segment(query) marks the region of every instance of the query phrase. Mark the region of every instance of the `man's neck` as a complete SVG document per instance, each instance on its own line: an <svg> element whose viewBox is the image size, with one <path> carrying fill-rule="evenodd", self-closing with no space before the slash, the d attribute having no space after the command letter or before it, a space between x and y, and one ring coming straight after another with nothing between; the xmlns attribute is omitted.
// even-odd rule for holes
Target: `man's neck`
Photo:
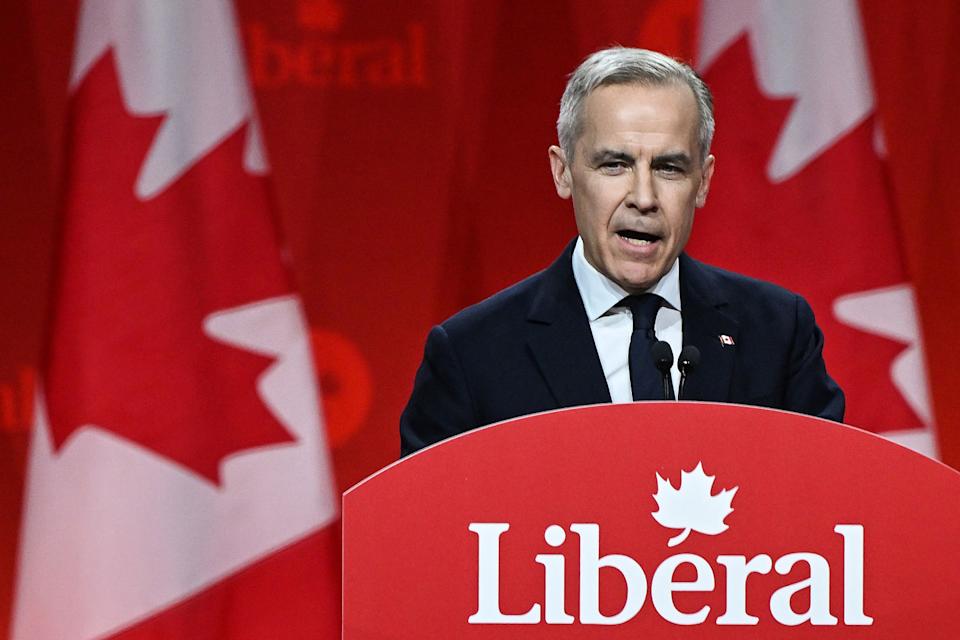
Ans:
<svg viewBox="0 0 960 640"><path fill-rule="evenodd" d="M630 293L598 270L587 260L582 239L578 237L572 255L572 264L574 277L588 316L591 321L601 316ZM679 261L675 260L670 269L651 287L643 293L655 293L664 299L669 306L677 310L681 309L679 281Z"/></svg>

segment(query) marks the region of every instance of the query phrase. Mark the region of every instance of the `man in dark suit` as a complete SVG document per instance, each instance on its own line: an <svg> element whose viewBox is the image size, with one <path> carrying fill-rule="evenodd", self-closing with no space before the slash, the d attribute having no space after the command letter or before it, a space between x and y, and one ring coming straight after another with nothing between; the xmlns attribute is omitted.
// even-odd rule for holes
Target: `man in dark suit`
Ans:
<svg viewBox="0 0 960 640"><path fill-rule="evenodd" d="M773 285L702 264L682 253L692 230L695 209L705 202L716 161L709 151L714 129L712 97L704 82L687 66L656 52L618 47L593 53L573 73L562 98L558 127L559 145L548 149L557 194L573 202L579 236L549 268L452 317L431 331L409 402L401 418L401 448L404 455L445 438L482 425L535 412L594 403L662 399L664 376L668 394L674 394L680 374L676 366L659 373L650 354L654 341L666 341L675 354L688 344L699 348L701 362L688 378L681 399L729 402L780 408L842 421L844 394L824 370L821 335L808 304L799 296Z"/></svg>

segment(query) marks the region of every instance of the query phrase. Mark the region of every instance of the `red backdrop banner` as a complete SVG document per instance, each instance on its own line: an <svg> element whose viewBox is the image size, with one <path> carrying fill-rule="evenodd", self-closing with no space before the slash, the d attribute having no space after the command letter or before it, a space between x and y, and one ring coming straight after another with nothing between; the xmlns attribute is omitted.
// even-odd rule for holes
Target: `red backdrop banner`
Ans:
<svg viewBox="0 0 960 640"><path fill-rule="evenodd" d="M398 452L397 419L411 387L427 330L451 313L548 264L574 233L572 211L553 192L546 157L565 77L588 51L616 42L660 49L696 62L702 39L699 0L578 0L516 3L503 0L439 0L346 2L342 0L236 0L241 30L273 171L274 195L309 321L338 481L345 488L395 458ZM960 466L960 402L953 362L959 344L951 322L960 292L960 219L955 215L960 127L952 116L960 51L960 7L949 0L931 0L921 12L892 0L863 2L860 11L876 103L873 121L881 123L887 151L880 177L893 195L892 234L880 243L900 254L899 268L912 286L929 363L930 421L937 426L941 459ZM48 305L62 178L67 85L76 21L75 3L11 0L0 7L4 85L0 196L4 202L0 238L0 483L5 517L0 532L0 603L8 608L28 427ZM897 430L925 422L892 381L887 366L910 346L888 336L860 335L833 319L832 301L820 286L786 272L747 269L780 280L811 299L826 331L828 363L852 386L875 379L875 394L851 393L850 414L866 427ZM860 220L823 228L824 239L804 259L823 272L830 290L840 295L854 266L868 276L861 289L896 285L888 252L860 239L866 250L853 254L837 247L836 238L873 225L876 208L867 205ZM718 82L720 71L738 72L732 84L717 87L718 146L749 112L741 104L751 94L765 126L776 128L790 97L763 95L750 81L755 53L742 43L704 71ZM735 208L723 214L720 196L752 182L734 174L736 148L719 157L715 189L693 232L696 253L738 268L743 256L730 255L718 228L742 223ZM842 154L874 140L866 123L833 152ZM842 193L829 189L816 205L836 206ZM857 190L844 200L872 201ZM792 217L804 217L809 209L793 205ZM778 198L763 188L750 198ZM861 351L869 354L869 366L858 364Z"/></svg>

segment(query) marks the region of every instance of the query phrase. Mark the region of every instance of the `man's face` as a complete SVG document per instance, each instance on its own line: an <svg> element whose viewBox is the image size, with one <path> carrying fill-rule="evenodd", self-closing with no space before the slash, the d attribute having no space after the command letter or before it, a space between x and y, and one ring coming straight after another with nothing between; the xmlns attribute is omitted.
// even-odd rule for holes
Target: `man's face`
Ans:
<svg viewBox="0 0 960 640"><path fill-rule="evenodd" d="M550 148L551 167L558 195L565 199L572 197L577 228L583 241L586 259L599 271L631 293L638 293L653 286L670 268L688 241L692 228L695 208L704 204L715 160L711 155L701 164L697 137L698 111L692 90L685 85L647 86L630 84L601 86L585 98L581 115L582 131L577 141L573 158L566 158L562 150L555 146Z"/></svg>

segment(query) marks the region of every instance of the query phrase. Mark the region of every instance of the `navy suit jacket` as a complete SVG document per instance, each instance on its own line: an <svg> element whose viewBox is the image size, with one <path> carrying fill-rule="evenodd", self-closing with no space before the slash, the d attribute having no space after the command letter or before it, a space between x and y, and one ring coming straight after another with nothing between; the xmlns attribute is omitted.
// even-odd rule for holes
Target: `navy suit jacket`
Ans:
<svg viewBox="0 0 960 640"><path fill-rule="evenodd" d="M549 268L461 312L431 330L411 396L400 421L402 455L476 427L527 414L566 407L612 402L579 291L572 272L572 243ZM775 285L705 265L683 254L679 257L683 345L693 344L701 351L701 363L686 381L683 399L737 403L777 408L842 421L844 412L844 394L826 372L822 354L823 337L808 303L800 296ZM734 344L725 344L719 336L729 336Z"/></svg>

